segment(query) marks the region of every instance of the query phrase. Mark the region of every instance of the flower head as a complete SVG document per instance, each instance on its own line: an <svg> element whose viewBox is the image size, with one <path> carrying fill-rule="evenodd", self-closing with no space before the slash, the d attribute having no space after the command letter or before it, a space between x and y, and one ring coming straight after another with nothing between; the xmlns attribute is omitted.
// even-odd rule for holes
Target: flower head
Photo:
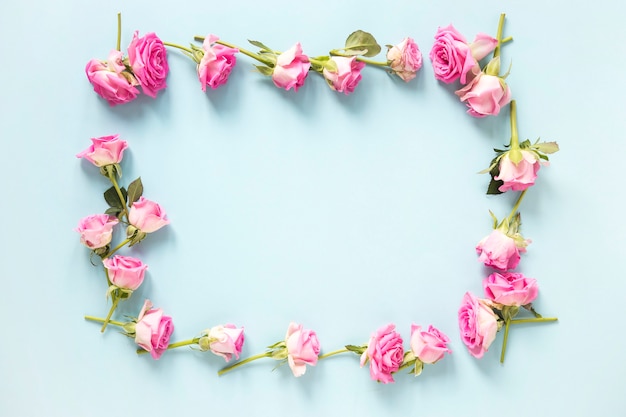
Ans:
<svg viewBox="0 0 626 417"><path fill-rule="evenodd" d="M164 315L162 309L152 309L152 304L150 300L146 300L139 314L135 327L135 343L145 350L149 352L154 359L159 359L168 346L170 337L174 329L171 317Z"/></svg>
<svg viewBox="0 0 626 417"><path fill-rule="evenodd" d="M303 85L309 71L311 65L307 56L303 54L301 44L298 42L289 49L276 57L276 63L271 76L274 83L277 87L287 90L293 87L295 92Z"/></svg>
<svg viewBox="0 0 626 417"><path fill-rule="evenodd" d="M204 39L202 48L204 52L200 61L197 67L198 77L202 87L202 91L205 91L208 84L213 90L226 83L230 74L236 63L236 54L239 50L215 43L219 38L211 33Z"/></svg>
<svg viewBox="0 0 626 417"><path fill-rule="evenodd" d="M238 328L232 324L226 324L215 326L210 329L205 330L199 342L200 349L204 351L209 350L216 355L223 357L226 362L230 361L233 355L238 359L243 347L244 339L244 328Z"/></svg>
<svg viewBox="0 0 626 417"><path fill-rule="evenodd" d="M312 330L304 329L302 325L291 322L288 328L285 339L285 343L287 352L287 360L294 376L297 377L304 375L306 371L306 365L316 366L320 349L320 345L316 333Z"/></svg>
<svg viewBox="0 0 626 417"><path fill-rule="evenodd" d="M98 167L120 163L123 157L124 150L128 148L128 143L125 141L120 139L118 134L112 135L95 138L91 138L92 145L83 151L77 154L76 157L86 159L94 165Z"/></svg>
<svg viewBox="0 0 626 417"><path fill-rule="evenodd" d="M462 102L465 102L468 108L467 113L475 117L484 117L499 114L501 108L507 105L511 100L511 93L510 89L502 77L483 72L479 72L466 86L455 92Z"/></svg>
<svg viewBox="0 0 626 417"><path fill-rule="evenodd" d="M87 64L85 70L89 82L93 85L94 91L108 102L110 106L127 103L135 99L139 93L137 89L138 82L134 75L124 69L122 62L122 52L114 50L109 55L108 62L92 59Z"/></svg>
<svg viewBox="0 0 626 417"><path fill-rule="evenodd" d="M392 374L398 370L403 361L404 353L401 335L395 331L395 325L389 324L378 329L371 337L368 343L367 350L365 350L361 356L360 361L362 367L369 359L370 365L370 375L373 380L384 383L394 382Z"/></svg>
<svg viewBox="0 0 626 417"><path fill-rule="evenodd" d="M145 273L148 267L138 259L130 257L118 255L116 255L111 258L107 258L102 261L104 266L107 270L109 279L114 286L124 289L134 291L141 285L144 279Z"/></svg>
<svg viewBox="0 0 626 417"><path fill-rule="evenodd" d="M135 76L138 80L144 93L155 99L157 91L166 88L166 80L169 70L167 59L167 53L163 42L153 33L149 33L142 37L138 37L138 31L135 31L133 38L128 48L128 56L130 65Z"/></svg>
<svg viewBox="0 0 626 417"><path fill-rule="evenodd" d="M437 329L430 325L426 331L422 330L421 326L412 324L411 329L411 334L410 345L413 355L423 363L428 364L432 364L442 359L445 353L451 353L451 350L447 346L447 344L450 340L446 335Z"/></svg>
<svg viewBox="0 0 626 417"><path fill-rule="evenodd" d="M485 296L493 302L507 306L524 306L534 301L538 294L538 286L535 279L525 277L522 273L504 272L500 273L494 272L483 280L483 285L485 292Z"/></svg>
<svg viewBox="0 0 626 417"><path fill-rule="evenodd" d="M500 229L494 229L491 233L480 241L476 247L476 251L479 256L479 261L492 268L504 271L515 268L519 264L520 258L520 251L525 251L525 247L519 247L515 238L509 236Z"/></svg>
<svg viewBox="0 0 626 417"><path fill-rule="evenodd" d="M478 299L468 291L464 296L461 306L458 312L459 328L462 341L467 347L470 354L477 358L481 358L495 339L498 329L498 318L490 306L489 300Z"/></svg>
<svg viewBox="0 0 626 417"><path fill-rule="evenodd" d="M361 74L361 70L365 67L365 63L356 60L356 57L349 57L334 56L329 60L334 62L336 68L331 70L326 67L323 70L323 75L331 89L343 93L347 95L352 93L362 78Z"/></svg>
<svg viewBox="0 0 626 417"><path fill-rule="evenodd" d="M144 233L151 233L170 223L165 212L158 204L141 196L137 201L133 203L130 209L128 217L129 223L134 227Z"/></svg>
<svg viewBox="0 0 626 417"><path fill-rule="evenodd" d="M78 226L75 230L81 235L80 238L82 244L93 250L105 247L112 241L112 232L113 228L119 221L114 217L104 214L94 214L86 217L80 220Z"/></svg>
<svg viewBox="0 0 626 417"><path fill-rule="evenodd" d="M422 66L422 55L417 44L416 44L412 38L407 37L397 45L390 48L387 53L387 60L392 71L403 80L407 82L414 78L415 78L417 72Z"/></svg>
<svg viewBox="0 0 626 417"><path fill-rule="evenodd" d="M522 158L517 164L510 160L509 152L507 152L500 158L499 165L499 173L493 180L503 181L503 184L497 189L503 193L509 190L518 191L522 191L534 185L537 174L541 164L537 156L534 152L526 150L520 150Z"/></svg>

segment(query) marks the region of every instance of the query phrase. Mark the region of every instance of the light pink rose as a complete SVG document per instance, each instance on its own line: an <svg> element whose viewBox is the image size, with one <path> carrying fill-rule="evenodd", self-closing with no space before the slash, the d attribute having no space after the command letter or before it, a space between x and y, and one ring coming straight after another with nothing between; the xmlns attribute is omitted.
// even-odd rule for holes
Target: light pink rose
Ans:
<svg viewBox="0 0 626 417"><path fill-rule="evenodd" d="M206 84L214 89L226 83L231 72L236 63L236 54L240 50L227 47L223 45L214 43L220 38L210 33L205 39L203 43L204 54L200 62L197 67L198 77L202 87L202 91L206 91Z"/></svg>
<svg viewBox="0 0 626 417"><path fill-rule="evenodd" d="M422 55L417 44L416 44L412 38L406 37L402 42L397 45L390 48L387 53L387 60L391 69L403 80L407 82L416 77L416 73L422 66Z"/></svg>
<svg viewBox="0 0 626 417"><path fill-rule="evenodd" d="M138 31L135 31L133 38L128 48L128 56L130 65L136 78L138 79L144 93L155 99L157 91L166 88L166 79L169 70L166 49L162 41L153 33L149 33L142 37L138 37Z"/></svg>
<svg viewBox="0 0 626 417"><path fill-rule="evenodd" d="M119 288L131 290L135 290L143 283L145 272L148 267L138 259L130 257L116 255L111 258L107 258L102 261L104 266L107 270L109 279L111 283Z"/></svg>
<svg viewBox="0 0 626 417"><path fill-rule="evenodd" d="M360 361L362 367L369 359L370 363L370 375L373 380L384 383L394 382L392 373L397 371L402 363L404 358L403 341L400 334L395 331L395 325L389 324L378 329L370 338L367 349L361 356Z"/></svg>
<svg viewBox="0 0 626 417"><path fill-rule="evenodd" d="M146 300L139 314L135 328L135 343L145 350L149 352L154 359L159 359L168 346L170 337L174 329L171 317L163 315L162 309L152 309L152 304L150 300Z"/></svg>
<svg viewBox="0 0 626 417"><path fill-rule="evenodd" d="M89 81L94 86L94 91L108 102L110 106L127 103L135 99L140 92L134 87L138 84L134 76L127 71L123 71L124 67L121 63L122 55L120 51L113 50L109 56L108 62L103 62L99 60L93 59L88 62L85 69L86 74Z"/></svg>
<svg viewBox="0 0 626 417"><path fill-rule="evenodd" d="M482 281L485 292L485 296L489 299L497 303L507 306L521 306L526 305L534 301L538 294L538 286L535 279L525 277L522 273L503 272L501 273L492 273Z"/></svg>
<svg viewBox="0 0 626 417"><path fill-rule="evenodd" d="M437 329L430 325L427 331L422 331L420 326L413 324L411 326L411 332L410 347L415 357L419 358L420 361L426 364L432 364L442 359L445 353L451 353L451 350L447 348L447 343L450 341L448 337Z"/></svg>
<svg viewBox="0 0 626 417"><path fill-rule="evenodd" d="M508 152L500 159L499 166L499 174L493 179L505 182L497 189L503 193L509 190L517 191L521 191L526 189L533 185L537 176L537 173L540 167L540 162L533 152L525 150L521 150L522 155L522 159L517 165L510 160Z"/></svg>
<svg viewBox="0 0 626 417"><path fill-rule="evenodd" d="M460 335L463 342L467 347L471 355L477 358L481 358L495 339L498 329L498 318L490 306L489 300L478 299L468 291L464 296L461 306L458 312Z"/></svg>
<svg viewBox="0 0 626 417"><path fill-rule="evenodd" d="M468 74L471 75L480 71L478 61L494 50L497 45L498 40L485 34L479 33L473 43L469 44L463 35L456 30L452 25L442 28L438 28L433 46L430 51L429 56L433 66L435 78L446 83L451 83L459 79L462 84L466 84L468 80Z"/></svg>
<svg viewBox="0 0 626 417"><path fill-rule="evenodd" d="M286 347L288 356L287 355L288 363L294 376L297 377L304 375L306 371L306 365L316 366L320 349L320 344L316 334L313 330L303 329L302 325L291 322L289 325L285 340Z"/></svg>
<svg viewBox="0 0 626 417"><path fill-rule="evenodd" d="M142 196L137 201L133 203L129 211L128 219L130 224L144 233L151 233L170 223L165 212L160 206L160 205L150 200L146 199Z"/></svg>
<svg viewBox="0 0 626 417"><path fill-rule="evenodd" d="M277 87L287 90L293 87L295 92L303 85L309 71L310 65L308 57L302 53L302 48L299 42L292 47L278 56L277 61L272 74L272 80Z"/></svg>
<svg viewBox="0 0 626 417"><path fill-rule="evenodd" d="M341 57L335 56L330 59L336 63L337 70L332 72L325 68L323 70L323 74L327 82L332 89L338 92L342 92L347 95L353 92L362 77L360 72L365 67L365 63L356 60L356 57Z"/></svg>
<svg viewBox="0 0 626 417"><path fill-rule="evenodd" d="M244 328L238 328L232 324L226 324L224 325L219 325L212 328L208 331L208 336L210 341L210 348L211 352L224 358L227 362L230 361L233 355L238 359L241 352L244 341Z"/></svg>
<svg viewBox="0 0 626 417"><path fill-rule="evenodd" d="M503 271L510 269L514 269L519 264L520 258L520 250L525 252L525 248L518 248L514 239L508 236L498 229L494 229L491 233L480 241L476 247L476 251L479 256L478 260L486 266Z"/></svg>
<svg viewBox="0 0 626 417"><path fill-rule="evenodd" d="M511 99L511 94L510 89L501 77L490 75L480 72L471 82L461 89L454 93L459 97L461 101L466 103L468 107L467 113L475 117L482 117L499 114L501 108L507 105Z"/></svg>
<svg viewBox="0 0 626 417"><path fill-rule="evenodd" d="M122 159L124 150L128 148L128 144L126 141L119 139L119 135L114 135L106 136L95 138L91 138L92 144L90 147L77 154L76 157L86 159L97 167L120 163Z"/></svg>
<svg viewBox="0 0 626 417"><path fill-rule="evenodd" d="M81 243L91 249L98 249L106 246L112 241L112 231L114 226L119 223L117 219L106 214L94 214L86 217L80 220L78 226L75 230L80 233L81 237L80 236Z"/></svg>

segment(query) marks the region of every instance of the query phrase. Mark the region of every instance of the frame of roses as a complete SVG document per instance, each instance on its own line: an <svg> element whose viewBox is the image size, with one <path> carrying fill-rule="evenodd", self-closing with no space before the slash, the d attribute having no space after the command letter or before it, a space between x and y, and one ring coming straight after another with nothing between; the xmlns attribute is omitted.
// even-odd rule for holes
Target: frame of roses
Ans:
<svg viewBox="0 0 626 417"><path fill-rule="evenodd" d="M555 321L557 318L544 318L531 306L538 294L537 281L514 271L530 241L520 234L521 216L518 210L527 191L534 183L541 165L547 165L548 155L559 150L556 142L520 141L517 132L516 103L505 80L509 73L501 75L500 52L503 44L513 39L502 37L505 15L501 14L496 38L480 32L471 44L453 25L438 28L429 55L437 80L445 84L458 83L462 86L455 93L467 107L467 113L475 117L497 116L508 104L510 109L511 137L504 150L498 149L488 168L481 172L491 174L487 193L520 192L519 196L509 215L499 221L492 212L493 231L476 245L479 261L495 271L483 280L484 299L466 292L458 312L460 335L470 354L477 358L482 357L495 339L497 332L504 329L501 359L503 363L510 326L521 323ZM254 52L221 40L214 34L193 37L203 46L192 43L189 47L162 41L152 32L141 37L135 31L125 58L121 48L121 15L118 15L117 47L110 52L106 61L93 59L86 65L86 74L96 93L112 106L128 103L137 97L139 90L153 98L165 87L169 71L166 46L179 51L195 62L202 91L208 86L214 89L226 84L239 52L259 62L255 66L259 73L270 78L278 88L297 91L304 83L310 71L320 74L332 90L346 94L352 93L361 79L361 72L367 65L382 68L406 82L411 81L422 66L422 54L412 38L406 37L396 45L387 45L386 59L382 61L371 60L382 50L371 33L358 30L350 34L342 48L333 49L326 55L311 57L304 54L300 42L283 52L274 50L258 41L248 41L259 50ZM106 282L106 297L111 299L111 306L106 317L84 316L87 320L101 323L102 333L111 325L119 327L124 335L134 339L138 354L148 353L158 360L166 350L187 346L203 352L209 351L229 361L239 359L244 342L244 328L229 323L215 325L186 340L169 343L174 329L173 319L146 299L137 316L124 321L112 320L119 303L129 299L144 280L147 265L135 257L117 254L121 250L132 247L170 223L165 211L158 203L145 198L141 177L131 181L127 187L121 186L123 152L129 145L116 134L92 139L92 145L77 155L97 167L112 185L102 194L108 207L103 213L90 215L81 219L76 229L82 242L91 252L92 263L101 265ZM387 324L376 330L364 345L350 345L322 354L316 332L291 321L284 338L269 346L266 351L231 364L220 370L220 375L260 358L270 358L289 366L294 376L301 376L319 361L346 352L357 353L362 367L369 363L370 378L381 383L394 382L393 374L405 369L417 376L422 372L424 364L434 364L450 353L448 336L431 325L424 329L416 324L411 325L409 349L404 350L402 337L393 324ZM125 238L113 247L113 229L125 226ZM530 313L528 318L515 318L523 311ZM490 53L492 58L486 63L480 64ZM101 262L93 262L96 255Z"/></svg>

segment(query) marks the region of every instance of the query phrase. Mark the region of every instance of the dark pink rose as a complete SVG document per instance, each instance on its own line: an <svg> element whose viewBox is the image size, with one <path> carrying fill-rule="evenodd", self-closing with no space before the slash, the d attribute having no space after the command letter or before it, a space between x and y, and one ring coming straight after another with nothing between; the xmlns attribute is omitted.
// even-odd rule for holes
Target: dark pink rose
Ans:
<svg viewBox="0 0 626 417"><path fill-rule="evenodd" d="M302 53L302 48L299 42L292 47L278 56L277 61L272 74L272 80L277 87L287 90L293 87L295 92L303 85L309 71L310 65L308 57Z"/></svg>
<svg viewBox="0 0 626 417"><path fill-rule="evenodd" d="M491 233L480 241L476 247L476 251L479 256L478 260L486 266L503 271L516 268L520 260L520 249L517 245L515 240L498 229L494 229Z"/></svg>
<svg viewBox="0 0 626 417"><path fill-rule="evenodd" d="M306 365L316 366L320 349L320 344L314 331L307 329L303 329L303 326L292 322L289 326L286 336L285 341L287 352L287 360L294 376L297 377L304 375L306 371Z"/></svg>
<svg viewBox="0 0 626 417"><path fill-rule="evenodd" d="M106 214L94 214L86 217L80 220L78 226L75 230L80 233L81 237L80 239L82 244L93 250L107 246L112 241L112 231L114 226L119 223L117 219Z"/></svg>
<svg viewBox="0 0 626 417"><path fill-rule="evenodd" d="M209 349L215 354L224 358L227 362L230 361L233 355L238 359L241 352L244 341L244 328L238 328L232 324L217 325L209 330L205 331L208 337L209 343Z"/></svg>
<svg viewBox="0 0 626 417"><path fill-rule="evenodd" d="M390 48L387 53L387 58L388 64L393 72L406 82L410 81L411 79L415 78L417 72L422 66L422 55L417 44L416 44L412 38L408 37L397 45Z"/></svg>
<svg viewBox="0 0 626 417"><path fill-rule="evenodd" d="M365 67L365 63L356 60L356 57L342 57L336 56L331 58L331 61L334 61L337 67L337 71L331 71L325 68L323 70L323 74L330 88L338 92L342 92L347 95L353 92L361 79L361 70Z"/></svg>
<svg viewBox="0 0 626 417"><path fill-rule="evenodd" d="M429 56L433 66L435 78L446 83L451 83L459 79L462 84L466 84L469 76L480 71L478 61L494 50L497 45L497 39L481 33L476 36L474 43L470 44L466 41L465 37L460 33L451 25L444 28L438 28L433 46L430 51Z"/></svg>
<svg viewBox="0 0 626 417"><path fill-rule="evenodd" d="M109 279L111 283L119 288L131 290L136 290L143 282L147 265L143 264L139 259L118 255L116 255L111 258L107 258L102 261L104 266L107 270Z"/></svg>
<svg viewBox="0 0 626 417"><path fill-rule="evenodd" d="M538 158L533 152L525 150L521 150L522 156L522 160L516 164L511 161L507 152L499 161L499 174L493 179L505 182L497 189L503 193L509 190L517 191L521 191L525 190L534 184L540 165Z"/></svg>
<svg viewBox="0 0 626 417"><path fill-rule="evenodd" d="M362 367L369 359L370 363L370 375L373 380L384 383L394 382L392 374L398 370L403 361L404 357L403 341L400 334L395 331L395 325L389 324L378 329L370 338L367 349L361 356L360 361Z"/></svg>
<svg viewBox="0 0 626 417"><path fill-rule="evenodd" d="M454 93L464 102L465 102L468 108L467 113L475 117L482 117L499 114L501 108L505 106L511 101L511 95L510 88L501 77L480 72L469 84Z"/></svg>
<svg viewBox="0 0 626 417"><path fill-rule="evenodd" d="M122 54L120 51L113 50L109 56L108 62L103 62L99 60L93 59L88 62L85 69L88 80L94 86L94 91L108 102L110 106L127 103L135 99L140 92L134 87L139 84L134 76L129 72L124 70L124 66L121 64Z"/></svg>
<svg viewBox="0 0 626 417"><path fill-rule="evenodd" d="M135 343L145 350L149 352L154 359L159 359L168 346L170 337L174 329L171 317L163 315L162 309L152 309L152 304L150 300L146 300L139 314L135 328Z"/></svg>
<svg viewBox="0 0 626 417"><path fill-rule="evenodd" d="M490 301L477 298L468 291L464 296L461 307L459 308L458 315L460 334L462 341L467 347L471 355L477 358L481 358L495 339L498 329L498 318L490 306Z"/></svg>
<svg viewBox="0 0 626 417"><path fill-rule="evenodd" d="M165 212L160 206L160 205L150 200L146 199L142 196L137 201L133 203L129 211L128 219L130 224L144 233L151 233L170 223Z"/></svg>
<svg viewBox="0 0 626 417"><path fill-rule="evenodd" d="M138 79L144 93L155 99L157 91L166 88L166 79L169 69L166 53L166 49L162 41L153 33L149 33L142 37L138 37L138 31L135 31L133 38L128 48L128 56L130 65L135 76Z"/></svg>
<svg viewBox="0 0 626 417"><path fill-rule="evenodd" d="M451 353L451 350L447 348L447 343L450 341L448 337L437 329L430 325L427 331L422 331L420 326L413 324L411 326L411 333L410 346L413 354L422 362L426 364L432 364L442 359L445 353Z"/></svg>
<svg viewBox="0 0 626 417"><path fill-rule="evenodd" d="M538 286L535 279L526 277L520 273L505 272L499 273L496 272L491 274L483 280L483 285L486 297L496 303L506 306L522 306L530 303L535 300L538 294Z"/></svg>
<svg viewBox="0 0 626 417"><path fill-rule="evenodd" d="M96 166L101 167L108 165L120 163L122 159L124 150L128 148L128 144L126 141L119 139L119 135L114 135L106 136L95 138L91 138L92 144L90 147L76 155L79 158L84 158Z"/></svg>
<svg viewBox="0 0 626 417"><path fill-rule="evenodd" d="M220 44L215 43L219 38L211 33L205 39L203 43L204 54L197 68L198 77L202 87L202 91L206 91L207 85L214 89L226 83L231 72L236 63L236 58L235 54L240 51L237 49L230 48Z"/></svg>

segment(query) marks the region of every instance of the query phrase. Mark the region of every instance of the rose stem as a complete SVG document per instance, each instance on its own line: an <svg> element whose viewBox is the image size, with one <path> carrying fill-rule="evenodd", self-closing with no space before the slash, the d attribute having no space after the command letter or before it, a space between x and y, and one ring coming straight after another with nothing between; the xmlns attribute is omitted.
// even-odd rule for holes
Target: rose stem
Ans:
<svg viewBox="0 0 626 417"><path fill-rule="evenodd" d="M272 352L263 352L265 353L258 354L242 360L238 362L224 368L219 371L218 372L219 377L220 376L227 372L237 368L245 364L258 359L266 357L270 357L271 353Z"/></svg>
<svg viewBox="0 0 626 417"><path fill-rule="evenodd" d="M356 60L367 64L381 67L385 67L389 65L387 61L384 62L371 60L366 58L358 57L357 55ZM329 52L331 56L351 57L355 55L351 55L344 53L340 52L340 51L335 49Z"/></svg>
<svg viewBox="0 0 626 417"><path fill-rule="evenodd" d="M197 344L199 340L199 338L192 338L194 339L189 339L184 341L176 342L168 345L167 350L168 350L184 346L192 345L193 344ZM148 353L149 352L143 349L137 349L137 354L141 355L142 354Z"/></svg>
<svg viewBox="0 0 626 417"><path fill-rule="evenodd" d="M503 341L501 354L500 359L500 363L503 364L505 355L506 348L509 332L509 328L511 320L506 320L505 323L505 327Z"/></svg>
<svg viewBox="0 0 626 417"><path fill-rule="evenodd" d="M543 322L551 322L558 321L558 318L546 318L543 317L539 318L519 319L515 319L511 320L511 324L522 324L526 323Z"/></svg>
<svg viewBox="0 0 626 417"><path fill-rule="evenodd" d="M516 114L516 101L512 100L510 103L510 115L511 135L510 150L519 149L519 141L517 125Z"/></svg>
<svg viewBox="0 0 626 417"><path fill-rule="evenodd" d="M318 360L321 360L338 354L346 352L349 352L349 350L345 348L341 348L343 349L340 349L326 353L322 355L318 356Z"/></svg>
<svg viewBox="0 0 626 417"><path fill-rule="evenodd" d="M105 319L100 318L92 316L86 315L85 314L84 319L101 323L104 323ZM118 321L110 320L109 319L109 324L117 326L122 327L126 324Z"/></svg>
<svg viewBox="0 0 626 417"><path fill-rule="evenodd" d="M508 217L508 220L511 221L511 220L519 208L520 205L528 189L524 189L520 194L513 208Z"/></svg>
<svg viewBox="0 0 626 417"><path fill-rule="evenodd" d="M113 301L112 305L105 319L101 328L101 332L102 334L105 330L110 321L110 319L117 306L119 302L120 298L116 296Z"/></svg>
<svg viewBox="0 0 626 417"><path fill-rule="evenodd" d="M497 40L498 42L496 47L494 51L493 58L497 58L500 54L500 50L502 41L502 34L505 15L503 12L500 16L499 21L497 32Z"/></svg>
<svg viewBox="0 0 626 417"><path fill-rule="evenodd" d="M186 52L192 55L193 55L193 50L192 50L189 48L173 43L167 42L163 42L164 45L167 46L176 48Z"/></svg>
<svg viewBox="0 0 626 417"><path fill-rule="evenodd" d="M121 12L117 14L117 40L116 49L117 51L121 51Z"/></svg>
<svg viewBox="0 0 626 417"><path fill-rule="evenodd" d="M112 168L111 169L112 165L106 165L105 168L109 179L113 185L117 193L121 203L122 203L123 209L121 213L119 214L123 215L128 213L126 202L125 198L124 198L116 179Z"/></svg>
<svg viewBox="0 0 626 417"><path fill-rule="evenodd" d="M131 239L127 238L119 244L113 249L105 255L102 259L105 259L111 256L112 255L128 243L129 243Z"/></svg>

